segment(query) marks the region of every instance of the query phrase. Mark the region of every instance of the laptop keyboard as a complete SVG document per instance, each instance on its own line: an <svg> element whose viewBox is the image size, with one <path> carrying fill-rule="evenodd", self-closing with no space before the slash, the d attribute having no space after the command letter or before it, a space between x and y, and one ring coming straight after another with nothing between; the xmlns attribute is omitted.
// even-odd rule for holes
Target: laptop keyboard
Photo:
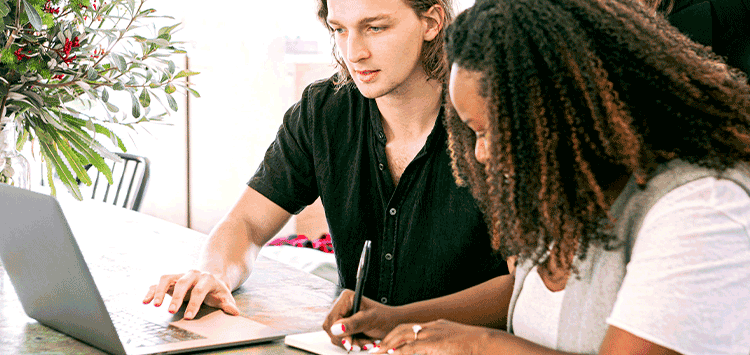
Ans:
<svg viewBox="0 0 750 355"><path fill-rule="evenodd" d="M138 347L173 343L190 340L205 339L205 337L168 324L160 324L149 321L135 315L122 311L115 311L110 314L115 327L124 345Z"/></svg>

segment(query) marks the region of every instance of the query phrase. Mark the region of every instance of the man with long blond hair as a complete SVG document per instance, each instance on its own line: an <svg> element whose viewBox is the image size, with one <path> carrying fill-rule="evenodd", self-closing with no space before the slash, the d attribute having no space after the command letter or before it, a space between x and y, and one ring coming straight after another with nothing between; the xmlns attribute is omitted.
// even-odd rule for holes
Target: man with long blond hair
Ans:
<svg viewBox="0 0 750 355"><path fill-rule="evenodd" d="M364 294L384 304L403 304L444 295L470 287L507 272L507 264L491 249L485 222L468 189L458 187L452 179L443 120L443 92L447 73L442 45L446 26L452 18L451 3L447 0L320 0L318 15L332 34L335 55L340 71L330 78L313 83L304 90L301 100L288 110L276 138L239 201L211 233L199 268L186 273L162 276L158 284L151 287L143 301L160 306L168 293L172 296L168 311L173 312L190 296L184 317L192 319L202 302L233 314L239 313L231 293L248 278L259 249L296 213L320 197L328 220L342 287L353 289L359 255L365 240L371 240L373 255Z"/></svg>

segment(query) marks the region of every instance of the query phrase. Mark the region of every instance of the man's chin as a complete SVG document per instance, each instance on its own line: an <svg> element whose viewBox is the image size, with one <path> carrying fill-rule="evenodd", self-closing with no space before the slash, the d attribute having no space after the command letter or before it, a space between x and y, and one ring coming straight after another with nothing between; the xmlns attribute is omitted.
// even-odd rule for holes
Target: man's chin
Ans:
<svg viewBox="0 0 750 355"><path fill-rule="evenodd" d="M358 90L364 98L372 99L376 99L380 97L385 96L389 91L378 88L373 85L364 84L355 81L355 85L356 85Z"/></svg>

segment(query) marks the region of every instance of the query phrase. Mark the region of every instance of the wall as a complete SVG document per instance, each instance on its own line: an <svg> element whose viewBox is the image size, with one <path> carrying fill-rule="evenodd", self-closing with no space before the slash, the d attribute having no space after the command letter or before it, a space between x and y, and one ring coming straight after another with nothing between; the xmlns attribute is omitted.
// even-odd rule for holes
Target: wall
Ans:
<svg viewBox="0 0 750 355"><path fill-rule="evenodd" d="M312 0L285 0L265 2L243 1L208 3L191 0L180 1L148 0L147 5L156 9L158 14L170 15L183 24L175 38L184 41L189 54L190 69L201 73L190 79L201 98L190 98L188 132L185 98L176 97L181 104L179 111L168 118L165 124L146 124L128 137L124 136L129 152L148 156L152 163L151 179L141 212L207 233L232 206L261 161L265 150L274 138L284 113L298 98L304 85L332 73L329 34L316 18L316 2ZM319 223L323 212L319 207L303 213L301 224L310 229L313 237L327 225ZM307 44L317 45L317 54L288 53L287 43L298 38ZM296 230L294 219L280 234L290 234ZM458 2L459 9L470 6L474 1L466 0ZM177 65L184 66L184 57L174 58ZM27 152L33 166L38 166L31 154ZM161 20L157 27L173 21ZM188 187L190 192L190 203L188 207Z"/></svg>

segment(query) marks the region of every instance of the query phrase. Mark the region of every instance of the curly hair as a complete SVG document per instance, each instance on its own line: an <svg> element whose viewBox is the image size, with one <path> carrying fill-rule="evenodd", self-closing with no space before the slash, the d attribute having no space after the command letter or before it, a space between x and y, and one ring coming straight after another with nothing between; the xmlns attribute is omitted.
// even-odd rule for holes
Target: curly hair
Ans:
<svg viewBox="0 0 750 355"><path fill-rule="evenodd" d="M515 255L542 263L542 252L553 244L558 265L570 271L574 255L582 259L593 242L607 249L618 247L612 236L602 232L614 223L608 213L611 206L604 193L609 185L624 176L633 175L641 186L646 184L656 165L674 158L721 170L750 159L750 88L743 73L730 68L706 47L694 43L637 0L480 0L471 8L460 14L448 29L446 48L448 63L479 74L481 81L480 95L487 100L490 120L488 160L482 165L474 157L475 136L448 102L446 121L453 172L459 185L468 184L486 215L492 235L492 247L506 255Z"/></svg>
<svg viewBox="0 0 750 355"><path fill-rule="evenodd" d="M446 27L453 19L453 0L402 0L420 16L435 5L439 5L443 8L445 13L444 26L433 40L424 43L421 55L421 63L423 68L429 79L435 79L442 83L447 81L448 66L445 62L444 46L443 45L445 39ZM341 87L352 82L352 78L335 44L333 44L332 53L338 71L335 80L336 87ZM318 10L317 14L318 18L328 30L333 39L334 32L327 21L328 11L327 0L318 0Z"/></svg>

